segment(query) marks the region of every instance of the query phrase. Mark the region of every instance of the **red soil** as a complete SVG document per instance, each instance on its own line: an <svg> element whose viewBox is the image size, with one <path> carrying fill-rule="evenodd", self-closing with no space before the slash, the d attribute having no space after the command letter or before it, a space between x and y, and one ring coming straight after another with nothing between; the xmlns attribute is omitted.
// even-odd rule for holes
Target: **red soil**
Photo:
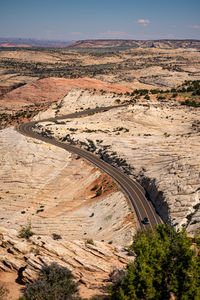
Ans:
<svg viewBox="0 0 200 300"><path fill-rule="evenodd" d="M25 106L33 104L46 103L51 103L58 100L62 99L70 90L78 88L81 89L95 89L100 90L102 89L108 92L113 92L120 93L131 92L132 90L128 88L119 85L107 83L99 80L87 78L70 79L60 78L54 78L52 77L39 80L29 84L27 84L9 92L5 95L1 101L1 105L10 109L19 109Z"/></svg>

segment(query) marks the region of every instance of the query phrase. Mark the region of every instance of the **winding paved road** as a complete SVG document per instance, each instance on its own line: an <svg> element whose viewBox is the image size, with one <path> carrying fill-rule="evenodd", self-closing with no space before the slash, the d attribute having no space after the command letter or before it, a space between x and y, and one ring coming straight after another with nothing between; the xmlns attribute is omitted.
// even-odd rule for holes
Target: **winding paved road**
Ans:
<svg viewBox="0 0 200 300"><path fill-rule="evenodd" d="M136 212L140 226L145 228L149 228L153 230L155 225L162 223L162 221L159 216L156 212L151 202L146 199L144 189L136 182L131 179L125 174L117 168L114 167L100 159L99 157L87 151L71 145L61 142L49 137L45 137L33 131L32 128L35 124L48 121L55 121L63 119L75 118L92 113L99 112L112 109L121 106L111 106L109 107L103 107L84 111L54 118L49 118L44 120L31 122L22 124L18 126L17 130L21 133L30 137L49 143L66 150L75 153L80 156L84 158L94 164L100 168L108 174L115 180L116 180L128 196L131 208L132 206ZM149 221L149 225L143 225L142 221L144 217L148 217Z"/></svg>

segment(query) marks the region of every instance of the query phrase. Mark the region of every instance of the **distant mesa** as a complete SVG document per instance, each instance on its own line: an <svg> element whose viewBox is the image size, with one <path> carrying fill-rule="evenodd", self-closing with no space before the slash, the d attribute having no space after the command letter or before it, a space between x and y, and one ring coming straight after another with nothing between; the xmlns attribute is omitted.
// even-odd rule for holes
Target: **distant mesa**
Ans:
<svg viewBox="0 0 200 300"><path fill-rule="evenodd" d="M16 38L0 38L0 47L65 47L72 43L74 41L65 41L47 40L30 39Z"/></svg>
<svg viewBox="0 0 200 300"><path fill-rule="evenodd" d="M0 47L60 47L83 48L111 48L116 47L125 48L123 47L132 48L153 48L168 49L187 48L200 49L200 40L189 39L183 40L172 40L168 39L160 40L136 40L114 39L106 39L88 40L70 41L48 40L29 39L17 38L0 38Z"/></svg>
<svg viewBox="0 0 200 300"><path fill-rule="evenodd" d="M200 49L200 40L121 40L115 39L117 40L86 40L78 41L69 45L68 46L68 47L81 48L109 48L113 47L142 48L162 48L166 49L189 48Z"/></svg>
<svg viewBox="0 0 200 300"><path fill-rule="evenodd" d="M0 44L0 47L8 48L6 47L10 48L11 47L21 47L19 48L26 47L24 48L28 47L32 47L30 45L26 44L16 44L10 43L6 43L4 44Z"/></svg>

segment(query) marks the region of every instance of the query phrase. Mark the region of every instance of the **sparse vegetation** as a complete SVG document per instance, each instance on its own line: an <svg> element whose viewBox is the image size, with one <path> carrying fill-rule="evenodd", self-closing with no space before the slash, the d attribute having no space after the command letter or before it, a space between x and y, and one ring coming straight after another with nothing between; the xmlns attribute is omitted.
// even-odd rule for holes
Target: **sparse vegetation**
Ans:
<svg viewBox="0 0 200 300"><path fill-rule="evenodd" d="M62 239L61 235L54 233L53 232L52 236L54 240L58 240Z"/></svg>
<svg viewBox="0 0 200 300"><path fill-rule="evenodd" d="M189 106L194 107L196 107L194 108L200 107L200 102L198 103L194 100L184 100L186 101L182 101L181 104L181 105L185 105L191 107Z"/></svg>
<svg viewBox="0 0 200 300"><path fill-rule="evenodd" d="M29 222L27 226L23 226L19 232L19 236L20 238L24 238L28 240L34 233L33 234L32 229L31 222Z"/></svg>
<svg viewBox="0 0 200 300"><path fill-rule="evenodd" d="M46 300L53 300L72 299L76 300L81 299L78 295L78 284L74 282L73 276L70 270L64 267L60 266L55 263L50 264L52 265L44 265L39 274L38 278L34 282L27 285L24 295L26 300L39 300L37 299Z"/></svg>
<svg viewBox="0 0 200 300"><path fill-rule="evenodd" d="M97 184L95 184L91 190L92 191L94 191L98 189L99 185Z"/></svg>
<svg viewBox="0 0 200 300"><path fill-rule="evenodd" d="M95 197L99 197L102 193L102 189L101 188L97 190Z"/></svg>
<svg viewBox="0 0 200 300"><path fill-rule="evenodd" d="M87 239L85 243L87 246L87 244L94 245L96 244L94 243L93 239Z"/></svg>

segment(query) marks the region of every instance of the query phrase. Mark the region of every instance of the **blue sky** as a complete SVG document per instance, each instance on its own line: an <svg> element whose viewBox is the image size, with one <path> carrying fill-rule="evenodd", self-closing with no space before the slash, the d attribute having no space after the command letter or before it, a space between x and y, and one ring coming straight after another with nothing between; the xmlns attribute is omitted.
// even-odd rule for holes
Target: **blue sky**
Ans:
<svg viewBox="0 0 200 300"><path fill-rule="evenodd" d="M12 37L31 38L61 40L98 39L107 39L111 38L126 39L184 39L188 38L195 39L200 39L200 0L133 0L35 0L0 0L0 37Z"/></svg>

